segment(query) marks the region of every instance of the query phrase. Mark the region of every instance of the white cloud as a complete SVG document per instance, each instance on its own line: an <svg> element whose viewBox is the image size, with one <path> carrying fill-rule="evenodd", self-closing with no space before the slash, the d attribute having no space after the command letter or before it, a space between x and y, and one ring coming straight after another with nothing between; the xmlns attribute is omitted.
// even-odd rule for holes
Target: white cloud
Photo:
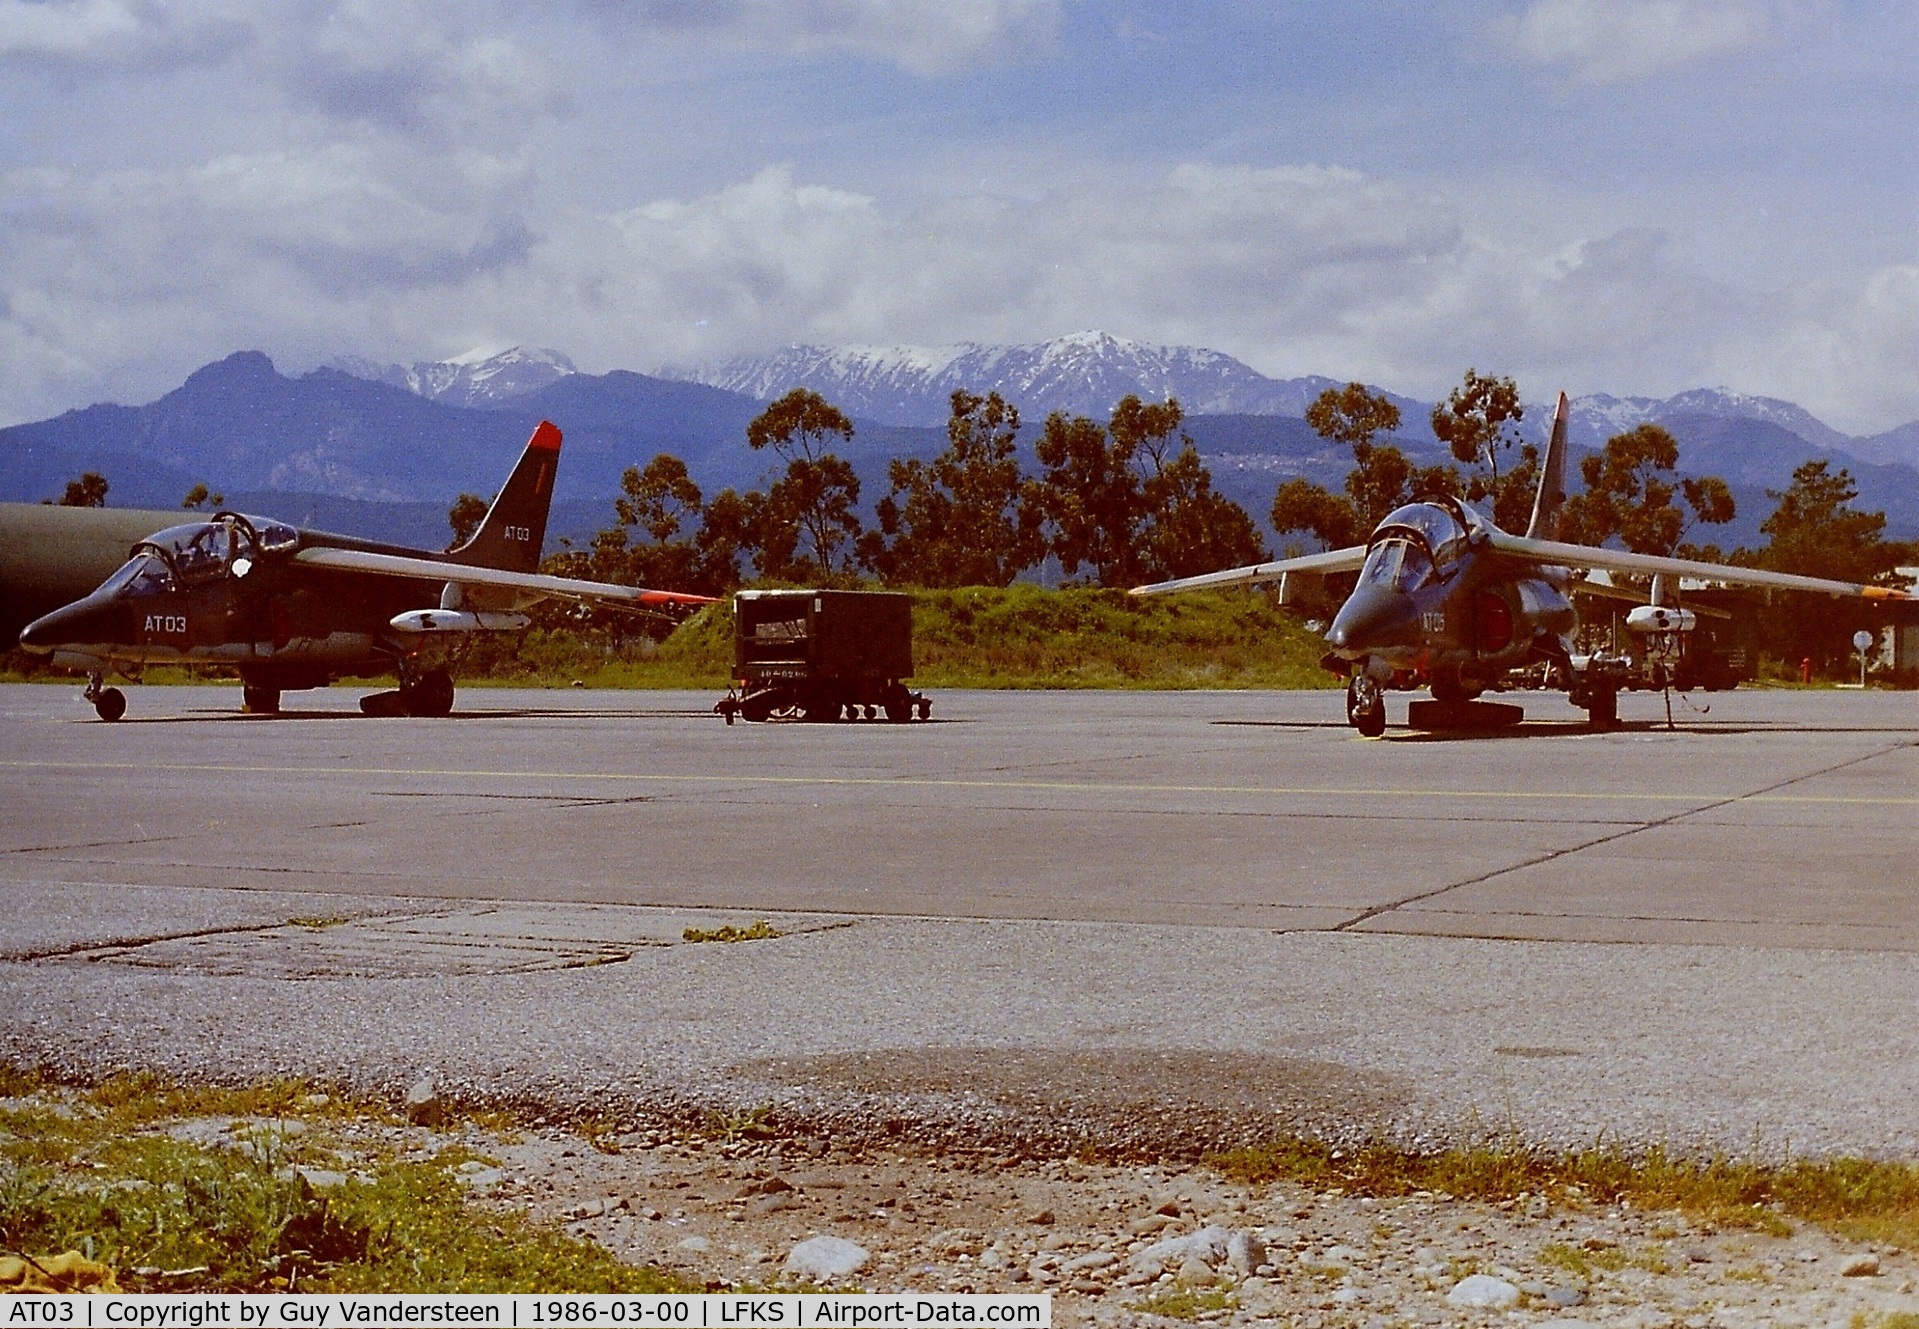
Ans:
<svg viewBox="0 0 1919 1329"><path fill-rule="evenodd" d="M651 38L696 37L780 55L844 52L894 64L915 74L936 77L1050 42L1059 27L1061 0L773 0L576 0L583 10L618 32L643 32Z"/></svg>
<svg viewBox="0 0 1919 1329"><path fill-rule="evenodd" d="M1516 375L1524 389L1664 393L1709 383L1795 398L1845 428L1882 428L1919 414L1919 267L1888 267L1849 293L1742 293L1688 269L1663 232L1638 228L1552 246L1487 238L1457 202L1432 188L1328 167L1181 166L1147 182L1067 182L1032 200L976 193L908 211L774 167L708 193L610 214L553 204L514 157L419 155L374 142L222 158L185 173L17 171L0 178L0 418L33 419L91 399L150 400L203 362L256 346L292 368L348 352L398 361L450 354L482 342L555 345L591 371L702 361L786 343L1028 341L1082 328L1227 350L1270 373L1357 376L1417 394L1442 394L1467 365Z"/></svg>
<svg viewBox="0 0 1919 1329"><path fill-rule="evenodd" d="M1609 83L1658 74L1753 47L1770 35L1775 21L1770 0L1535 0L1523 14L1499 24L1499 32L1515 53L1525 60L1567 67L1581 82Z"/></svg>
<svg viewBox="0 0 1919 1329"><path fill-rule="evenodd" d="M1059 0L942 0L937 4L918 0L761 0L752 7L755 22L790 34L813 49L838 49L887 60L920 75L939 75L1017 47L1020 43L1048 40L1059 19Z"/></svg>
<svg viewBox="0 0 1919 1329"><path fill-rule="evenodd" d="M183 0L175 5L153 0L0 0L0 60L86 67L177 64L220 59L247 40L250 29L237 0Z"/></svg>

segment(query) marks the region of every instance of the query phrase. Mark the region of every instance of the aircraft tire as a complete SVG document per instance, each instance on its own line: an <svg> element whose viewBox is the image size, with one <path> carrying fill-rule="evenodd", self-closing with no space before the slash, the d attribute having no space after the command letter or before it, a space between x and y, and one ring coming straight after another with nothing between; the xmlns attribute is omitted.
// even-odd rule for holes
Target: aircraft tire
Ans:
<svg viewBox="0 0 1919 1329"><path fill-rule="evenodd" d="M247 685L243 689L243 711L248 714L277 714L280 709L281 691L277 688Z"/></svg>
<svg viewBox="0 0 1919 1329"><path fill-rule="evenodd" d="M117 721L123 717L127 708L127 701L124 693L118 688L109 687L102 690L94 699L93 704L99 719L108 722Z"/></svg>
<svg viewBox="0 0 1919 1329"><path fill-rule="evenodd" d="M424 675L414 688L402 691L401 695L406 712L417 717L442 717L449 714L453 706L455 691L450 675L444 670L433 670Z"/></svg>
<svg viewBox="0 0 1919 1329"><path fill-rule="evenodd" d="M1595 728L1611 728L1617 725L1617 692L1610 689L1600 689L1592 692L1587 703L1590 725Z"/></svg>
<svg viewBox="0 0 1919 1329"><path fill-rule="evenodd" d="M1347 718L1352 727L1364 737L1377 738L1384 733L1386 726L1386 712L1383 697L1376 688L1372 689L1370 698L1362 699L1360 692L1360 679L1356 676L1348 681L1346 701Z"/></svg>

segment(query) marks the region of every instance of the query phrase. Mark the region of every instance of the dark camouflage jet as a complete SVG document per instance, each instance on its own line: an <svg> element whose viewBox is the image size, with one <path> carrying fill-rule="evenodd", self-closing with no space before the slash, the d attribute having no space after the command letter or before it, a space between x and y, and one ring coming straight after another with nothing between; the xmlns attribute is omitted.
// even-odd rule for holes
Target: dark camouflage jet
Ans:
<svg viewBox="0 0 1919 1329"><path fill-rule="evenodd" d="M125 695L104 682L109 670L134 678L149 663L186 663L231 669L240 675L247 712L276 713L283 691L322 687L346 675L395 672L399 690L367 696L360 703L367 714L446 715L455 699L451 668L482 634L521 631L531 623L523 610L548 597L644 609L711 603L711 597L550 576L538 572L562 438L554 424L542 422L473 536L446 554L296 528L275 520L229 512L150 533L133 546L130 559L88 596L33 621L20 634L21 646L90 676L86 696L103 720L116 720L126 712Z"/></svg>
<svg viewBox="0 0 1919 1329"><path fill-rule="evenodd" d="M1358 570L1358 581L1325 633L1329 652L1321 663L1347 677L1347 719L1363 736L1378 737L1386 727L1385 690L1429 688L1432 701L1413 703L1408 722L1419 728L1488 727L1516 723L1524 717L1520 707L1475 702L1484 693L1506 687L1515 671L1536 666L1547 686L1561 689L1601 727L1615 722L1618 690L1645 676L1630 657L1575 653L1577 570L1603 570L1651 580L1650 601L1629 613L1626 624L1675 657L1696 619L1678 603L1679 579L1886 601L1914 601L1908 591L1555 541L1565 490L1567 398L1561 394L1527 532L1510 535L1472 504L1448 495L1411 503L1387 514L1365 545L1136 587L1136 596L1278 580L1283 604L1301 598L1287 581Z"/></svg>

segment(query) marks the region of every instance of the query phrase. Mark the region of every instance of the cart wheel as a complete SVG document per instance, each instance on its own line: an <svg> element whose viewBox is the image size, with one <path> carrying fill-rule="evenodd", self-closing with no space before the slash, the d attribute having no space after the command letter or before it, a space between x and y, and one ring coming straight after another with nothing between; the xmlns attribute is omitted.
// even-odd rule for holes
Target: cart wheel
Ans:
<svg viewBox="0 0 1919 1329"><path fill-rule="evenodd" d="M887 687L883 695L883 702L885 714L888 720L894 723L904 723L912 717L913 698L903 685L895 681Z"/></svg>

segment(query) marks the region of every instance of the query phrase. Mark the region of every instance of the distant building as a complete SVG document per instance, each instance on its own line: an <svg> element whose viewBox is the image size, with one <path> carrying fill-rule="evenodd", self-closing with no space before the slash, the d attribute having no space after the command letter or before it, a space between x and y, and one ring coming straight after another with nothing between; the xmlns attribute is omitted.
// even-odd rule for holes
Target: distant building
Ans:
<svg viewBox="0 0 1919 1329"><path fill-rule="evenodd" d="M1880 655L1881 666L1898 673L1919 672L1919 616L1913 616L1883 628ZM1898 575L1909 580L1915 585L1919 585L1919 567L1908 566L1894 569Z"/></svg>

